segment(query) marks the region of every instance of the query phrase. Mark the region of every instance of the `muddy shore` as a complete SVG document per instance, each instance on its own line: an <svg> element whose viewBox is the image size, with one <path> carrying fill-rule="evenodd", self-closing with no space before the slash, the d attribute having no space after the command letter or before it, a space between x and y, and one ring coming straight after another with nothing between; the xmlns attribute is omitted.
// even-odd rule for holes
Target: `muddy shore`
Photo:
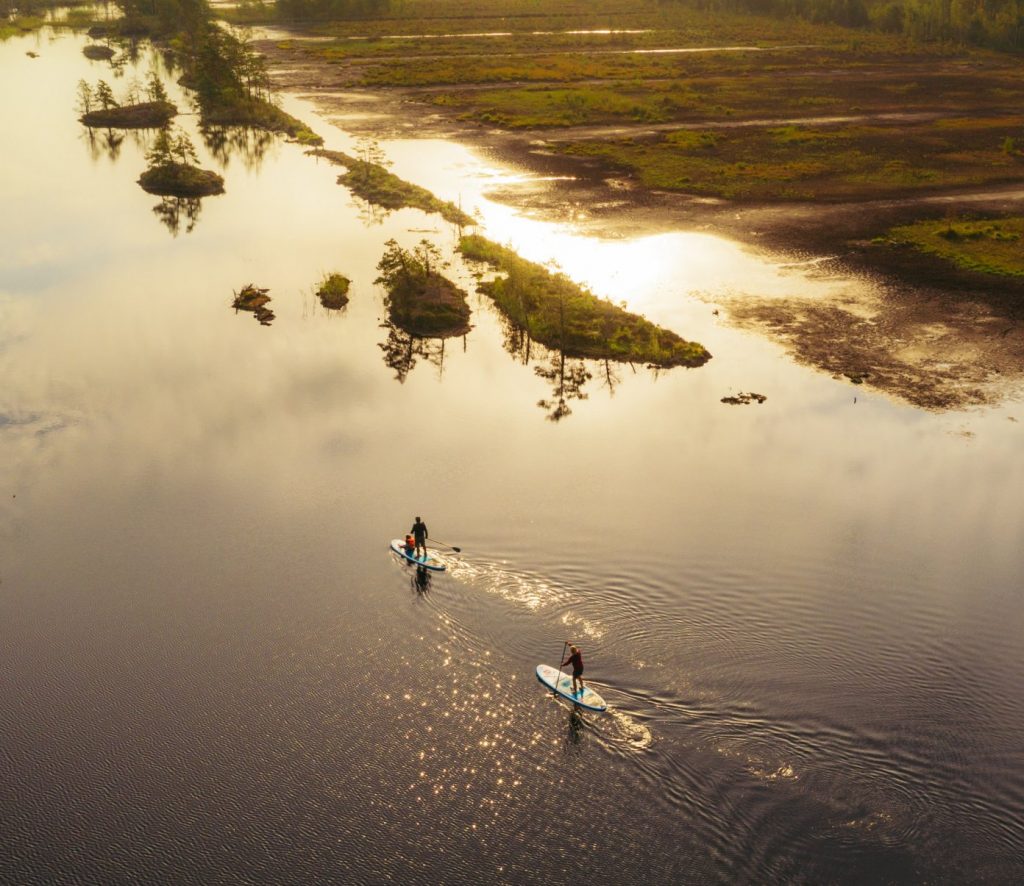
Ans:
<svg viewBox="0 0 1024 886"><path fill-rule="evenodd" d="M277 86L314 101L324 115L342 121L346 131L381 138L443 137L469 145L500 162L531 174L530 183L489 193L489 197L545 219L571 222L593 236L624 237L680 230L716 233L796 263L811 262L816 273L853 275L864 280L855 302L737 296L718 301L735 325L758 330L783 343L796 360L927 409L959 409L998 402L1018 393L1024 381L1024 282L1010 278L979 277L917 252L874 244L871 240L894 225L956 213L1003 214L1024 212L1024 185L906 195L864 202L752 204L647 189L603 163L554 153L547 144L556 133L540 130L510 132L471 124L415 101L418 90L398 88L354 89L340 81L337 66L312 62L268 39L259 42Z"/></svg>

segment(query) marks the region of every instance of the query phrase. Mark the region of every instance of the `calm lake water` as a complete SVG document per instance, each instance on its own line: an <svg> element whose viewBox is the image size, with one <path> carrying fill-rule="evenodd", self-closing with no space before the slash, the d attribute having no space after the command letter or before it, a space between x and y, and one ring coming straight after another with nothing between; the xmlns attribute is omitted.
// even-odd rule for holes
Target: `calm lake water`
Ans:
<svg viewBox="0 0 1024 886"><path fill-rule="evenodd" d="M1024 403L945 415L922 411L796 364L780 349L713 314L715 296L829 292L868 284L812 273L721 239L690 233L605 242L519 215L485 197L520 174L443 141L385 142L398 173L481 212L486 232L709 348L715 358L702 369L665 371L569 361L566 371L585 382L558 422L558 357L515 348L488 299L472 294L473 330L463 339L416 343L388 328L375 268L389 237L410 246L427 236L450 254L457 233L435 215L371 213L335 182L338 170L277 139L258 150L252 137L214 158L186 115L206 167L223 172L227 194L204 200L190 232L187 207L164 206L137 186L148 137L89 138L74 113L76 81L107 79L119 94L160 59L148 49L120 75L81 56L82 37L42 35L0 42L0 680L0 879L4 882L229 882L1012 883L1024 880L1024 554ZM566 637L583 646L588 676L612 708L581 718L541 689L533 670L560 655ZM437 538L464 550L424 586L386 550L420 513ZM232 294L248 282L269 288L276 320L267 328L231 308ZM336 269L353 279L349 307L330 313L313 296L319 277ZM353 142L294 97L287 102L341 150ZM751 389L768 396L764 405L726 406L719 398ZM471 273L455 260L451 271L472 292Z"/></svg>

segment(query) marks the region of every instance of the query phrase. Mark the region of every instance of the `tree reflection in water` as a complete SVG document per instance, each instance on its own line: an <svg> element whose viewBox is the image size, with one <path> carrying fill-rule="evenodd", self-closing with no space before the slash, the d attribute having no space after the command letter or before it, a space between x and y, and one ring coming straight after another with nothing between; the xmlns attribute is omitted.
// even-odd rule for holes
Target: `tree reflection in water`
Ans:
<svg viewBox="0 0 1024 886"><path fill-rule="evenodd" d="M389 321L382 326L388 329L388 338L378 346L383 350L385 363L394 370L396 379L402 384L416 364L418 358L422 358L438 368L439 376L443 374L445 350L445 338L421 338L399 328Z"/></svg>
<svg viewBox="0 0 1024 886"><path fill-rule="evenodd" d="M614 396L616 386L621 382L621 378L615 366L613 366L612 361L605 359L600 366L602 370L601 375L602 379L601 386L608 388L610 396Z"/></svg>
<svg viewBox="0 0 1024 886"><path fill-rule="evenodd" d="M568 403L573 400L585 400L589 395L583 391L583 386L592 376L582 360L567 359L563 351L555 351L550 354L547 365L534 367L535 375L548 381L552 387L552 399L540 399L536 404L547 412L546 418L553 422L557 422L573 413Z"/></svg>
<svg viewBox="0 0 1024 886"><path fill-rule="evenodd" d="M557 422L573 414L568 402L588 399L588 395L582 388L593 377L582 359L567 358L562 351L549 349L533 342L528 332L520 327L506 320L503 331L503 345L516 361L528 366L536 351L540 351L547 363L533 367L535 374L549 382L552 389L551 399L540 399L536 404L546 411L548 420ZM604 383L612 393L619 381L619 377L611 362L606 360L604 364Z"/></svg>
<svg viewBox="0 0 1024 886"><path fill-rule="evenodd" d="M93 162L100 160L104 156L112 162L117 162L125 139L125 133L111 129L99 130L84 126L84 137L88 146L90 157Z"/></svg>
<svg viewBox="0 0 1024 886"><path fill-rule="evenodd" d="M197 223L201 210L201 200L197 198L187 198L168 196L163 198L152 210L173 236L177 237L184 221L185 227L185 233L191 233Z"/></svg>
<svg viewBox="0 0 1024 886"><path fill-rule="evenodd" d="M236 157L241 160L247 170L254 171L259 169L268 150L277 138L275 134L264 130L239 126L202 126L199 131L207 151L226 169L230 159Z"/></svg>

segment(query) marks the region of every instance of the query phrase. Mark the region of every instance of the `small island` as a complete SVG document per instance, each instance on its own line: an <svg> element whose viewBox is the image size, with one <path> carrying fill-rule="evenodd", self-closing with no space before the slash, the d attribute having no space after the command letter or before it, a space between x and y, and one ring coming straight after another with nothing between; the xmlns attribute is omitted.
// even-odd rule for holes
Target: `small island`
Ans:
<svg viewBox="0 0 1024 886"><path fill-rule="evenodd" d="M82 50L84 56L91 60L108 60L113 58L115 54L114 49L109 46L101 44L87 44Z"/></svg>
<svg viewBox="0 0 1024 886"><path fill-rule="evenodd" d="M185 132L174 134L168 129L161 129L147 155L148 167L138 180L143 189L158 196L199 197L224 193L224 180L219 174L199 168L196 164L198 159L194 146Z"/></svg>
<svg viewBox="0 0 1024 886"><path fill-rule="evenodd" d="M553 274L541 265L523 259L513 251L477 235L467 235L461 239L459 249L467 259L485 263L505 275L478 284L478 290L492 298L511 323L526 332L535 341L570 356L647 363L658 367L701 366L712 357L700 343L686 341L676 334L594 295L562 274Z"/></svg>
<svg viewBox="0 0 1024 886"><path fill-rule="evenodd" d="M375 282L384 285L388 291L387 304L391 321L402 330L420 337L447 337L466 334L470 327L469 320L470 312L465 292L439 272L445 266L437 246L424 239L413 251L403 250L393 238L386 243L386 251L377 267L381 274Z"/></svg>
<svg viewBox="0 0 1024 886"><path fill-rule="evenodd" d="M348 294L350 283L348 278L339 273L332 273L325 276L321 282L316 293L323 307L332 310L339 310L348 304L349 298Z"/></svg>
<svg viewBox="0 0 1024 886"><path fill-rule="evenodd" d="M132 129L146 128L155 129L163 127L178 114L178 108L173 104L165 100L160 102L146 102L130 105L118 106L107 109L98 109L82 115L79 119L84 125L94 128L109 128Z"/></svg>
<svg viewBox="0 0 1024 886"><path fill-rule="evenodd" d="M241 310L252 312L261 325L269 326L275 317L274 312L266 306L271 300L267 288L257 287L249 283L242 287L239 292L234 294L233 305L236 311Z"/></svg>
<svg viewBox="0 0 1024 886"><path fill-rule="evenodd" d="M166 92L155 71L151 71L145 94L148 101L140 100L143 96L138 89L131 90L123 103L115 98L112 88L101 79L95 88L84 80L78 81L78 108L81 113L79 120L88 127L129 129L150 128L154 129L166 126L178 113L177 107L169 101Z"/></svg>

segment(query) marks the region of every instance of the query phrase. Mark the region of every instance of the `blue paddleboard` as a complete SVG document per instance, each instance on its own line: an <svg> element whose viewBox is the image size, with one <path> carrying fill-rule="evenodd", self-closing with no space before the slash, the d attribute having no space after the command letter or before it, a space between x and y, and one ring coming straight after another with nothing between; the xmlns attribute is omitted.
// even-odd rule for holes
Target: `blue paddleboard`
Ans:
<svg viewBox="0 0 1024 886"><path fill-rule="evenodd" d="M579 695L573 695L571 674L562 670L560 678L558 669L542 664L537 666L536 674L539 681L553 691L581 708L601 712L606 710L607 706L603 698L587 685Z"/></svg>
<svg viewBox="0 0 1024 886"><path fill-rule="evenodd" d="M418 557L406 553L404 541L400 539L392 539L390 543L390 547L392 551L407 561L414 564L419 567L434 571L443 571L447 568L443 561L428 550L425 555Z"/></svg>

